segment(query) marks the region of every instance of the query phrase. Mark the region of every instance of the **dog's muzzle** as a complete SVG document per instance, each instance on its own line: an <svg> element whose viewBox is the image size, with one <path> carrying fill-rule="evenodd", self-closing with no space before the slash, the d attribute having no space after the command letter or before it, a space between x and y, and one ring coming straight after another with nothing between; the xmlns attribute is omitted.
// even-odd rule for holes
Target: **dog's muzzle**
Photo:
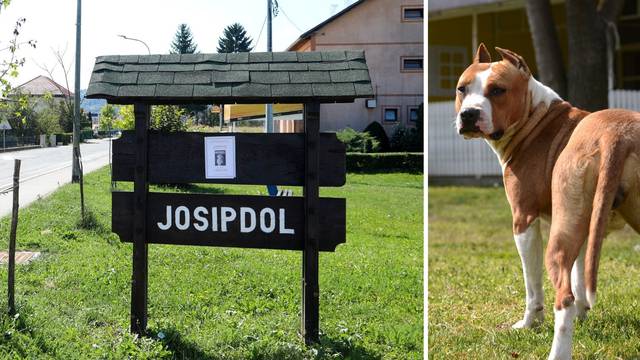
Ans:
<svg viewBox="0 0 640 360"><path fill-rule="evenodd" d="M475 108L468 108L461 111L459 115L461 123L458 133L460 134L476 132L481 132L477 124L477 123L480 118L480 110Z"/></svg>

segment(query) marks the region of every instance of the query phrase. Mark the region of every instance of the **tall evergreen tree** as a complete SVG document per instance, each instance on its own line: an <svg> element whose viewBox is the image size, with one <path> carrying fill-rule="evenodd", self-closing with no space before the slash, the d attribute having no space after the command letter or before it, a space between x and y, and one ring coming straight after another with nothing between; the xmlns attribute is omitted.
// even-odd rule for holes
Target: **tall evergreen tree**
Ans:
<svg viewBox="0 0 640 360"><path fill-rule="evenodd" d="M193 37L190 29L188 25L183 23L178 26L178 29L175 34L173 42L171 44L171 48L170 52L173 54L188 54L196 52L197 46L193 40Z"/></svg>
<svg viewBox="0 0 640 360"><path fill-rule="evenodd" d="M193 36L189 27L187 24L182 23L178 27L178 29L175 34L174 39L171 44L171 48L170 53L175 54L191 54L196 52L197 46L193 40ZM207 106L195 104L185 105L179 106L179 108L184 109L188 115L203 111ZM159 124L166 120L166 117L160 117L158 121ZM165 125L158 125L158 128L165 129Z"/></svg>
<svg viewBox="0 0 640 360"><path fill-rule="evenodd" d="M248 37L245 29L240 23L235 23L224 28L223 35L218 40L217 52L221 53L225 53L248 52L252 50L251 44L253 40L249 37Z"/></svg>

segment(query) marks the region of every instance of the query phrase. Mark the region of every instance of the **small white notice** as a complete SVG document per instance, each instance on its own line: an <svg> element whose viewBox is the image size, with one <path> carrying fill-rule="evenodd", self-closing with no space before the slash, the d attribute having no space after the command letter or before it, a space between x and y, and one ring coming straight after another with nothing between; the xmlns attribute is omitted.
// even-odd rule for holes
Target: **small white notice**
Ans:
<svg viewBox="0 0 640 360"><path fill-rule="evenodd" d="M214 137L204 137L205 153L205 179L234 179L236 176L235 136L216 136Z"/></svg>

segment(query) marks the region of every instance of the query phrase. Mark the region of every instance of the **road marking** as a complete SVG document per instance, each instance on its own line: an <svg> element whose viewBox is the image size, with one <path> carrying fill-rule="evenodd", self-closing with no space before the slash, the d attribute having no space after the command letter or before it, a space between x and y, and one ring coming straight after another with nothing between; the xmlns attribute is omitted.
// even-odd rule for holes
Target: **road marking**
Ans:
<svg viewBox="0 0 640 360"><path fill-rule="evenodd" d="M33 179L39 177L58 171L72 166L70 165L72 164L68 164L61 167L56 168L40 173L21 179L19 183L21 184L25 182ZM7 192L12 188L13 184L14 183L7 183L9 184L0 185L0 195L2 195ZM91 158L90 160L96 160L98 159L110 155L106 154L108 155L103 155L96 157Z"/></svg>

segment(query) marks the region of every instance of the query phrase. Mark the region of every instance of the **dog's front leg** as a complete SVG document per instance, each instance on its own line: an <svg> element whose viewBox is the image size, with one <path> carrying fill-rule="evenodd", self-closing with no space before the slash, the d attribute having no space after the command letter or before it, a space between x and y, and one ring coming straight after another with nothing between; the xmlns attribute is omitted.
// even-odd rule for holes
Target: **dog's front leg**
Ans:
<svg viewBox="0 0 640 360"><path fill-rule="evenodd" d="M543 270L543 247L539 219L534 219L524 231L516 232L519 227L514 225L514 238L522 263L524 279L526 291L526 306L523 319L515 323L512 328L529 328L542 323L544 319L543 302L544 300L542 284Z"/></svg>

